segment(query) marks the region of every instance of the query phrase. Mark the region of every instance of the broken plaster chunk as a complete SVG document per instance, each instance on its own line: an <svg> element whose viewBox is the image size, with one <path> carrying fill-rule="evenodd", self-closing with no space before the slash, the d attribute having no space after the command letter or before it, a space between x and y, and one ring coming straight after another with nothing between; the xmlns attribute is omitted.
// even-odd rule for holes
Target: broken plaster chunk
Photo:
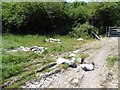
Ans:
<svg viewBox="0 0 120 90"><path fill-rule="evenodd" d="M57 64L68 63L70 62L68 61L70 60L59 57L56 62Z"/></svg>
<svg viewBox="0 0 120 90"><path fill-rule="evenodd" d="M81 64L80 66L83 70L87 71L91 71L94 70L94 66L93 63L91 64Z"/></svg>

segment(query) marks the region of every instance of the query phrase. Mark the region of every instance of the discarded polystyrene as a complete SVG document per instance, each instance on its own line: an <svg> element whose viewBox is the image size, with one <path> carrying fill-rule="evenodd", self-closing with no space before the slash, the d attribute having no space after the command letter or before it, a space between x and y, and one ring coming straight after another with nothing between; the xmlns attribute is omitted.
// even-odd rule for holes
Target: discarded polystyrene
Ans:
<svg viewBox="0 0 120 90"><path fill-rule="evenodd" d="M74 60L70 60L59 57L56 62L58 65L61 64L66 64L70 66L71 67L76 68L77 66Z"/></svg>
<svg viewBox="0 0 120 90"><path fill-rule="evenodd" d="M79 38L76 40L81 41L83 40L83 38Z"/></svg>
<svg viewBox="0 0 120 90"><path fill-rule="evenodd" d="M61 40L60 39L48 38L50 39L45 39L46 42L54 42L61 43Z"/></svg>
<svg viewBox="0 0 120 90"><path fill-rule="evenodd" d="M91 71L94 70L94 64L93 63L91 64L81 64L80 66L83 70L87 71Z"/></svg>
<svg viewBox="0 0 120 90"><path fill-rule="evenodd" d="M56 62L58 64L67 63L71 62L67 59L66 59L59 57Z"/></svg>

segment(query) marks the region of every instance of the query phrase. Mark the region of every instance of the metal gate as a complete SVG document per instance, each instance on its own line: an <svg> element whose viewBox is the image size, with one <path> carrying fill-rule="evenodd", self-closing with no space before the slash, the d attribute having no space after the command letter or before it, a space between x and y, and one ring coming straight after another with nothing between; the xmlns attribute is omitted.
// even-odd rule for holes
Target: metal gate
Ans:
<svg viewBox="0 0 120 90"><path fill-rule="evenodd" d="M120 37L120 27L109 27L108 36L111 37Z"/></svg>

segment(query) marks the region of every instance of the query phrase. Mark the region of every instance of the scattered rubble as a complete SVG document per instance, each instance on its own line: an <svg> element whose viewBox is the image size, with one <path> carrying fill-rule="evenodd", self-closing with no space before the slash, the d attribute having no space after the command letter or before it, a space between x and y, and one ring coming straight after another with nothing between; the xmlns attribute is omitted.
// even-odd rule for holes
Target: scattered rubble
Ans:
<svg viewBox="0 0 120 90"><path fill-rule="evenodd" d="M79 86L79 84L80 80L77 78L72 78L70 82L71 85L75 86Z"/></svg>
<svg viewBox="0 0 120 90"><path fill-rule="evenodd" d="M78 63L79 65L80 63L80 67L85 71L89 71L94 70L94 66L95 68L94 63L90 64L87 63L89 62L84 61L84 58L81 58L77 57L77 55L73 53L70 53L68 57L68 59L60 57L56 60L56 64L58 65L62 64L66 64L70 66L68 67L76 68Z"/></svg>
<svg viewBox="0 0 120 90"><path fill-rule="evenodd" d="M46 78L54 74L61 72L61 69L58 68L50 72L48 72L43 74L43 73L39 75L41 79L44 78Z"/></svg>
<svg viewBox="0 0 120 90"><path fill-rule="evenodd" d="M61 40L60 39L48 38L50 39L45 39L46 42L54 42L61 43Z"/></svg>
<svg viewBox="0 0 120 90"><path fill-rule="evenodd" d="M65 59L60 57L59 57L56 62L58 65L63 64L68 64L70 68L71 67L76 68L77 66L74 60Z"/></svg>
<svg viewBox="0 0 120 90"><path fill-rule="evenodd" d="M82 75L78 78L77 76L77 78L75 77L73 78L69 81L72 86L76 87L80 87L81 83L81 82L83 79L84 75L80 74Z"/></svg>
<svg viewBox="0 0 120 90"><path fill-rule="evenodd" d="M20 46L19 48L11 50L6 50L6 52L13 52L22 51L26 52L30 51L40 54L44 52L47 48L43 47L36 46L28 47Z"/></svg>

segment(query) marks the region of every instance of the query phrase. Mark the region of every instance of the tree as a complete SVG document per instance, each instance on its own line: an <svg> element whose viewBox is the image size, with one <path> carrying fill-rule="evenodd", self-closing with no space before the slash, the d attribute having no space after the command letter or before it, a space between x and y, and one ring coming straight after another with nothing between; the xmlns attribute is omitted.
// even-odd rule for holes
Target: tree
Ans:
<svg viewBox="0 0 120 90"><path fill-rule="evenodd" d="M8 32L18 34L66 34L68 32L67 28L69 27L71 23L71 19L70 18L66 12L65 5L65 3L61 2L55 2L49 3L41 2L43 3L37 2L32 3L28 2L22 3L17 2L15 3L11 2L13 3L3 3L3 20L2 18L3 24L3 32Z"/></svg>
<svg viewBox="0 0 120 90"><path fill-rule="evenodd" d="M101 3L98 7L95 13L95 21L93 22L95 26L99 27L98 28L102 27L103 28L101 32L101 34L105 33L106 31L106 27L113 26L115 26L118 19L117 18L117 12L116 8L117 4L112 2L113 3L107 2L105 3Z"/></svg>

